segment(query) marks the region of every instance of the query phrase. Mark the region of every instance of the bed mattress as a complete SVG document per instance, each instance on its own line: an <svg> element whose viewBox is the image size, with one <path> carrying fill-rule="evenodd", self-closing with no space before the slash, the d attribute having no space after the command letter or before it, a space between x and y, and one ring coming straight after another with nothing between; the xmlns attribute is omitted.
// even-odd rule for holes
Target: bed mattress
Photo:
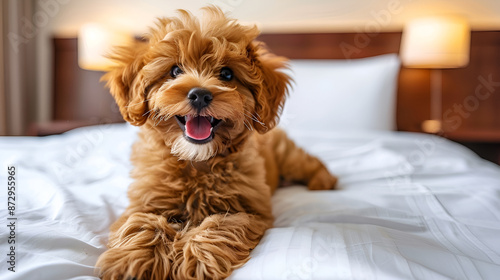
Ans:
<svg viewBox="0 0 500 280"><path fill-rule="evenodd" d="M252 251L250 261L231 275L230 280L248 279L498 279L500 272L500 167L481 159L464 147L439 137L415 133L393 132L332 132L289 130L289 135L303 148L322 159L331 171L339 177L339 190L311 192L299 185L280 188L273 197L274 227L268 230L259 245ZM129 174L132 167L129 161L131 145L136 138L137 128L124 124L84 127L61 135L40 138L20 137L0 137L1 220L5 224L0 232L2 260L0 279L97 279L94 267L97 258L105 249L110 224L118 218L128 204L126 190L131 181ZM17 182L14 193L8 193L8 183L13 179ZM9 178L8 167L15 167L14 178ZM9 211L8 201L14 202L13 212Z"/></svg>

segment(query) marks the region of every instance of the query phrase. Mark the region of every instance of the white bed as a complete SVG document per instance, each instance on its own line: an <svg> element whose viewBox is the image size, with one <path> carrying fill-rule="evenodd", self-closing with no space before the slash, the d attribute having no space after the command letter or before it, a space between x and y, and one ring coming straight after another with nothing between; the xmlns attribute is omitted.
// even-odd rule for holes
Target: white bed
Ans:
<svg viewBox="0 0 500 280"><path fill-rule="evenodd" d="M230 280L253 279L497 279L500 274L500 167L481 159L464 147L436 136L391 131L391 114L377 114L382 120L369 116L364 120L349 119L337 125L328 126L319 119L315 121L317 126L299 122L306 116L317 119L318 115L299 112L296 105L304 102L299 86L284 113L283 126L298 144L322 159L339 179L339 191L308 192L304 186L293 186L279 189L273 198L275 223L252 253L250 261L231 275ZM0 250L2 257L0 279L96 279L94 265L97 258L105 249L109 226L127 206L126 190L131 181L128 174L131 169L128 157L138 128L123 124L83 127L61 135L41 138L0 138L1 219L4 224L0 233ZM16 208L14 216L9 215L7 209L7 166L16 167ZM15 272L8 271L10 246L6 240L11 234L6 225L11 217L17 218L15 230ZM390 90L396 76L393 71L382 71L392 77L392 82L382 82L380 87L370 86L385 94ZM399 67L393 57L385 57L393 69ZM391 106L391 97L387 95L383 100ZM336 118L335 112L328 112L328 118ZM339 108L344 106L330 99ZM381 104L378 108L387 109Z"/></svg>
<svg viewBox="0 0 500 280"><path fill-rule="evenodd" d="M291 136L325 161L332 172L340 177L340 191L309 192L302 185L279 189L273 199L275 227L269 230L247 264L232 275L231 279L491 279L500 276L500 168L479 158L467 149L441 138L421 134L388 132L364 132L344 134L315 134L291 131ZM136 128L126 125L112 125L77 129L63 135L43 138L0 138L1 180L6 193L7 166L12 165L17 169L16 273L9 272L3 263L0 279L91 279L94 274L93 264L105 248L108 227L127 206L126 189L130 181L128 174L131 168L128 158L131 143L135 138ZM0 238L5 259L7 232L2 230ZM2 221L7 221L7 211L2 210ZM6 206L6 197L2 195L2 205Z"/></svg>

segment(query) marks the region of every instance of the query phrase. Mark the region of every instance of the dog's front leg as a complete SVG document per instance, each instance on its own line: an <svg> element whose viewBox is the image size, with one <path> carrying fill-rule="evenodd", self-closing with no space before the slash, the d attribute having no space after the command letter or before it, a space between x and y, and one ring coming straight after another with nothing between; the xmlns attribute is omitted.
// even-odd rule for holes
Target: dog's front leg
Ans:
<svg viewBox="0 0 500 280"><path fill-rule="evenodd" d="M245 213L237 213L235 214L218 214L209 216L198 226L185 231L181 238L174 241L173 248L175 257L172 272L173 279L223 279L229 276L234 269L243 265L249 258L250 253L255 247L264 234L265 230L273 224L270 220L265 220L261 217Z"/></svg>
<svg viewBox="0 0 500 280"><path fill-rule="evenodd" d="M160 215L149 213L133 213L121 225L121 226L111 233L110 240L108 245L109 249L100 256L97 263L97 267L100 271L100 275L101 279L106 280L111 279L115 280L120 279L127 280L138 279L167 279L171 269L171 262L169 258L171 251L172 242L178 233L168 222L166 218Z"/></svg>
<svg viewBox="0 0 500 280"><path fill-rule="evenodd" d="M266 168L268 168L268 176L275 176L267 180L271 182L277 182L279 177L283 178L285 181L298 182L306 184L310 190L325 190L334 189L337 182L337 178L331 174L323 163L317 158L309 154L302 149L296 146L292 140L288 138L285 132L279 129L274 129L265 135L266 137L261 153L266 160ZM270 183L273 189L277 187L275 183ZM269 170L275 170L275 172L269 172Z"/></svg>

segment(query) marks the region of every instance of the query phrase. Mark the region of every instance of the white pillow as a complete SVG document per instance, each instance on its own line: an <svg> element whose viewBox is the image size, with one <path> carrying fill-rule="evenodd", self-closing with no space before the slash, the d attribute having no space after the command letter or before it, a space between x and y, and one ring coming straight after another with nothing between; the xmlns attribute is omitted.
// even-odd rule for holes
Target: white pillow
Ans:
<svg viewBox="0 0 500 280"><path fill-rule="evenodd" d="M297 129L302 130L306 129L327 131L394 130L396 126L395 117L395 109L398 73L400 68L400 61L397 54L388 54L368 58L345 60L290 60L291 75L295 81L290 92L290 96L286 102L279 126L286 130Z"/></svg>

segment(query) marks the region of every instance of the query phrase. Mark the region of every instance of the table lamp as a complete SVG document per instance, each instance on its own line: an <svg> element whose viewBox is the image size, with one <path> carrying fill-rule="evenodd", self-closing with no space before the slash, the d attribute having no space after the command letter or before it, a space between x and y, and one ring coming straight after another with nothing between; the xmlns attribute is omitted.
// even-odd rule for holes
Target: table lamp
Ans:
<svg viewBox="0 0 500 280"><path fill-rule="evenodd" d="M442 74L441 69L465 67L469 61L470 39L470 28L468 23L464 18L456 16L438 16L418 18L410 21L405 25L402 36L400 55L403 65L408 68L422 68L431 69L430 87L431 97L431 119L427 120L422 123L422 131L430 133L437 133L442 131L442 98L441 94L442 86Z"/></svg>
<svg viewBox="0 0 500 280"><path fill-rule="evenodd" d="M122 30L115 29L93 23L89 23L81 26L78 36L78 63L81 69L100 71L106 71L115 64L105 56L110 52L110 51L113 46L125 45L133 39L132 35Z"/></svg>

